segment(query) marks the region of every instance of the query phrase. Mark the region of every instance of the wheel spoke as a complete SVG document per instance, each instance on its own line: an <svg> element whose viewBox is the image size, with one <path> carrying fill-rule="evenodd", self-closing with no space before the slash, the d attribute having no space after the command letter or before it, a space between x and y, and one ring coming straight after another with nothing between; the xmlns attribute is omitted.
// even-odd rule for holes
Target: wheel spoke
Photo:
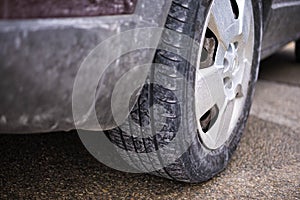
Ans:
<svg viewBox="0 0 300 200"><path fill-rule="evenodd" d="M249 12L245 12L245 0L240 0L242 1L237 1L237 3L239 11L239 18L237 19L237 23L238 29L237 36L236 40L239 42L239 46L242 48L244 48L247 43L249 36L251 32L250 29L251 17L249 14Z"/></svg>
<svg viewBox="0 0 300 200"><path fill-rule="evenodd" d="M227 48L229 44L233 39L235 37L240 33L240 24L238 20L236 20L231 6L230 1L226 0L226 1L215 0L211 8L211 13L209 22L208 26L210 29L216 36L219 42L226 48Z"/></svg>
<svg viewBox="0 0 300 200"><path fill-rule="evenodd" d="M213 127L212 128L208 134L212 135L214 138L215 145L218 145L218 143L223 141L225 140L223 139L228 137L228 135L226 135L231 133L229 131L231 127L230 126L233 114L234 106L235 101L227 101L225 105L223 107L220 112L220 116L216 122L215 126Z"/></svg>
<svg viewBox="0 0 300 200"><path fill-rule="evenodd" d="M227 49L228 48L223 45L218 45L215 57L215 64L220 66L224 64L223 61L224 63L225 52L226 54Z"/></svg>
<svg viewBox="0 0 300 200"><path fill-rule="evenodd" d="M197 71L197 82L196 84L197 88L195 88L198 102L196 102L196 106L197 104L196 110L197 116L202 116L210 109L215 105L217 105L219 109L223 106L226 98L224 91L223 82L222 76L221 76L219 67L214 66L210 66L212 67L205 68Z"/></svg>
<svg viewBox="0 0 300 200"><path fill-rule="evenodd" d="M242 65L241 67L240 65L240 70L237 72L240 73L236 76L241 78L235 83L235 87L238 87L236 86L241 85L241 91L239 91L243 94L239 94L239 96L248 94L247 93L248 85L249 84L248 80L250 80L250 76L251 64L247 59L244 59Z"/></svg>

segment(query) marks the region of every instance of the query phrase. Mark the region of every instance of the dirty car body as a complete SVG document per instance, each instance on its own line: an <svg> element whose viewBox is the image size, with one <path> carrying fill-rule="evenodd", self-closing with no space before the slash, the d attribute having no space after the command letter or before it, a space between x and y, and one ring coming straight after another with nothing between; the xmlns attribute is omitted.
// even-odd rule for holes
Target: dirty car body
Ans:
<svg viewBox="0 0 300 200"><path fill-rule="evenodd" d="M76 74L84 58L99 44L111 36L121 32L137 28L154 27L163 27L172 1L168 0L155 0L81 1L75 0L64 3L54 0L43 1L43 5L38 1L31 1L30 6L26 5L26 0L21 2L4 0L0 4L0 133L35 133L55 131L66 131L75 129L72 112L72 92ZM261 59L266 58L284 45L300 38L300 14L299 10L300 1L267 0L259 2L261 15L263 40L261 46ZM101 111L97 113L108 119L107 125L110 121L111 112L107 105L110 103L111 89L114 83L126 70L129 62L140 63L149 63L153 58L153 51L136 51L131 56L132 60L117 62L114 66L100 82L106 86L101 96L102 102L97 109Z"/></svg>

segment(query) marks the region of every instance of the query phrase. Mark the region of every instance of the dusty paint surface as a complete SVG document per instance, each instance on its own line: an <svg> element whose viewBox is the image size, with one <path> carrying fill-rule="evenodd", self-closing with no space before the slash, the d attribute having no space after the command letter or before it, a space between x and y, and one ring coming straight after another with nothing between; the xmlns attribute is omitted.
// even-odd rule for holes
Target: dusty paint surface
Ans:
<svg viewBox="0 0 300 200"><path fill-rule="evenodd" d="M0 19L13 19L36 18L65 17L93 16L111 15L122 14L129 14L133 13L137 0L70 0L66 1L56 0L21 0L23 1L15 0L2 0L0 3Z"/></svg>

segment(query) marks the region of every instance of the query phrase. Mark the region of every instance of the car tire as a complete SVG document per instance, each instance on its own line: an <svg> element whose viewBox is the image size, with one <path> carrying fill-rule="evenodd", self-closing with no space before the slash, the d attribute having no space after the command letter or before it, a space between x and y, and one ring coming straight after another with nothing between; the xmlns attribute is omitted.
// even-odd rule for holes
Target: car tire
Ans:
<svg viewBox="0 0 300 200"><path fill-rule="evenodd" d="M131 152L131 154L124 153L120 156L132 166L136 166L143 171L174 180L193 183L207 181L223 170L224 170L238 145L248 117L258 72L261 35L261 19L260 4L256 2L242 1L245 9L239 13L239 5L234 1L226 0L231 7L233 15L238 19L243 17L243 13L253 16L249 31L253 34L253 44L244 44L240 49L250 49L252 53L249 65L249 74L242 102L237 116L230 132L224 141L216 145L208 142L202 137L209 128L216 126L212 121L212 113L220 113L220 108L213 107L200 118L195 110L199 103L196 96L197 68L181 56L166 50L158 49L154 59L154 63L164 65L160 68L155 65L151 68L148 82L144 86L134 107L125 123L119 127L104 132L113 144L124 152ZM216 61L218 45L222 44L211 29L208 30L210 13L212 8L217 1L212 2L205 0L173 0L165 26L166 30L171 30L188 36L196 40L201 35L205 35L199 42L206 40L215 41L209 52L210 64ZM175 42L173 38L168 38L169 34L163 32L160 46L169 46L189 52L193 51L191 47L179 39ZM183 143L190 138L188 149L181 148L182 144L178 143L178 149L169 149L168 154L172 162L168 163L158 150L164 148L178 136ZM231 42L225 54L230 54L236 43ZM160 162L161 168L154 171L150 169L156 162ZM223 133L226 129L229 133L229 128L224 128L220 124L218 135ZM203 116L210 120L207 124L203 125L200 120ZM148 126L151 136L144 134ZM146 160L141 154L149 155ZM159 105L160 109L156 109L153 105ZM204 41L202 51L206 50ZM222 81L225 87L226 77ZM200 99L210 99L209 96ZM227 124L223 121L224 127L228 125ZM174 154L181 155L175 158ZM235 120L230 117L230 122ZM177 152L184 149L182 153Z"/></svg>

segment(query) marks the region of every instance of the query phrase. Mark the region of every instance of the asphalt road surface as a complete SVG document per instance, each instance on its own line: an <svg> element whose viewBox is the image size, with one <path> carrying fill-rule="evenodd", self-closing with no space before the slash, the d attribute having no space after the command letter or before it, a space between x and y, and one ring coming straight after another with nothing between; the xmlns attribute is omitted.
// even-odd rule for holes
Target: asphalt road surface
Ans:
<svg viewBox="0 0 300 200"><path fill-rule="evenodd" d="M268 59L262 62L261 71L254 102L246 130L240 144L227 169L216 177L204 184L184 184L144 174L127 174L113 170L96 161L84 148L75 132L65 133L53 133L37 135L0 135L0 199L54 199L58 198L105 199L137 199L141 198L152 199L261 199L300 199L300 72L300 65L295 63L293 55L293 45L290 46Z"/></svg>

